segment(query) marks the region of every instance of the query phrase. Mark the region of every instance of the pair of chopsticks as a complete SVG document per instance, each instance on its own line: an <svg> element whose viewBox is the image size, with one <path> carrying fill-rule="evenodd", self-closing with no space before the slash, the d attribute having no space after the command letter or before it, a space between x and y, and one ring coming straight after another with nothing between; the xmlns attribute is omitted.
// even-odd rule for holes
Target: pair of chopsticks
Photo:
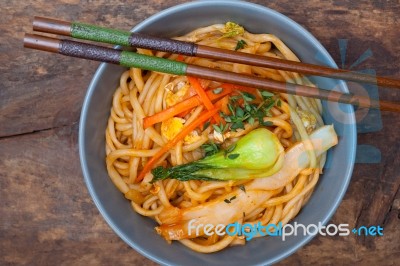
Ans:
<svg viewBox="0 0 400 266"><path fill-rule="evenodd" d="M392 102L374 100L366 97L300 85L279 82L258 77L218 70L147 55L74 41L57 39L34 34L26 34L24 40L24 47L62 54L69 56L122 65L128 67L133 67L177 75L186 75L262 89L278 93L285 93L354 105L363 108L372 108L396 112L400 112L400 105ZM205 46L192 43L106 28L77 22L68 22L42 17L35 17L33 23L33 30L48 33L69 36L74 38L118 45L135 47L167 52L189 56L195 56L269 68L277 69L306 74L365 83L376 84L380 86L395 88L400 88L400 80L386 77L377 77L370 75L322 66L250 54Z"/></svg>

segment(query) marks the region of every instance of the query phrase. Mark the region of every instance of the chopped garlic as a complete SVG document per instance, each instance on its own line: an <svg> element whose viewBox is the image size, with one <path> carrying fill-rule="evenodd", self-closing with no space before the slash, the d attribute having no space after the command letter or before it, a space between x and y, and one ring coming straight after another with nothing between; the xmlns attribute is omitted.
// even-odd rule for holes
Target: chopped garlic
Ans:
<svg viewBox="0 0 400 266"><path fill-rule="evenodd" d="M223 143L226 139L230 138L230 132L225 132L227 133L222 134L214 130L213 135L210 137L213 138L216 143Z"/></svg>

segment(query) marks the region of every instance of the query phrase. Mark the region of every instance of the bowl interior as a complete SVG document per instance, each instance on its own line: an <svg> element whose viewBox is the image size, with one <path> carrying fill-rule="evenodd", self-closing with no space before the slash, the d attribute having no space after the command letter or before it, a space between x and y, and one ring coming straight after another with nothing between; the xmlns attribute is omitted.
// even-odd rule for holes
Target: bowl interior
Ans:
<svg viewBox="0 0 400 266"><path fill-rule="evenodd" d="M283 242L280 237L269 237L253 239L244 246L230 248L214 254L200 254L192 251L177 242L169 246L154 230L155 222L134 212L129 203L110 181L105 166L105 137L104 133L110 111L112 96L118 85L120 75L125 69L116 65L102 64L97 71L89 87L82 111L79 136L79 143L81 163L86 183L96 205L107 222L124 241L142 254L161 264L198 265L216 265L271 264L289 255L310 240L312 236L290 236ZM255 33L273 33L281 39L305 62L336 67L335 63L326 51L314 37L293 21L270 9L249 3L234 1L200 1L173 7L155 15L136 26L133 30L155 35L170 37L184 34L196 28L212 24L233 21L242 25L249 31ZM339 204L348 186L354 163L356 139L355 121L352 106L324 102L324 120L326 124L333 124L340 138L339 144L329 151L324 173L309 202L294 220L305 225L318 222L327 223ZM313 78L313 81L323 88L347 92L345 83L324 78Z"/></svg>

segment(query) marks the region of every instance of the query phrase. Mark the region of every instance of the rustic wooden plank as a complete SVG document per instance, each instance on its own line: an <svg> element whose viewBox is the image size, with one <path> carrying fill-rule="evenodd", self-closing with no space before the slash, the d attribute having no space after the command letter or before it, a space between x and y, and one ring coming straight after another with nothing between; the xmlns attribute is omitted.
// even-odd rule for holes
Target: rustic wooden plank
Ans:
<svg viewBox="0 0 400 266"><path fill-rule="evenodd" d="M0 139L0 193L2 197L0 236L0 248L5 256L0 259L4 263L33 264L51 264L61 261L68 265L75 263L108 264L128 263L149 264L150 262L132 250L116 236L101 217L88 194L79 169L77 142L77 125L8 138ZM399 254L399 247L393 244L400 237L399 218L399 209L400 193L397 186L397 194L392 201L383 205L392 207L387 214L383 215L372 206L371 202L377 202L388 193L384 190L393 188L393 182L383 179L375 179L373 174L358 175L359 170L355 171L357 179L352 182L346 197L330 223L349 223L350 227L363 225L384 224L385 236L380 238L342 237L317 237L294 255L285 260L281 264L303 264L323 262L327 264L356 262L363 263L394 262ZM400 172L398 151L395 156L397 164L388 167L388 174ZM378 220L364 220L363 215L377 215ZM391 155L386 155L383 160L392 160ZM381 186L380 190L373 190L375 186ZM366 212L360 216L359 212ZM385 217L385 221L379 220ZM385 167L383 163L380 167Z"/></svg>
<svg viewBox="0 0 400 266"><path fill-rule="evenodd" d="M78 4L74 0L69 1L51 2L38 1L33 3L24 2L6 1L0 21L2 25L1 48L1 61L8 63L0 65L1 99L0 136L19 134L73 123L78 119L83 96L97 63L62 57L24 49L20 49L23 33L31 30L30 24L33 15L59 16L67 20L79 19L91 23L101 24L123 29L128 29L150 15L162 9L185 1L154 1L150 4L146 1L135 1L127 7L122 1L88 3ZM267 6L282 12L302 24L318 38L335 58L339 62L337 38L348 38L350 45L360 51L350 54L349 62L354 62L352 56L358 56L361 52L371 47L374 57L366 63L378 70L378 74L385 75L400 74L396 64L400 56L400 41L397 35L399 5L392 2L377 4L366 4L354 5L337 1L312 2L305 4L301 2L284 2L270 1ZM262 1L252 1L256 3L266 4ZM67 110L63 106L70 106Z"/></svg>
<svg viewBox="0 0 400 266"><path fill-rule="evenodd" d="M1 253L0 264L37 265L53 265L57 264L72 265L87 265L135 264L155 265L128 247L107 225L92 202L84 183L80 168L77 144L78 126L74 125L1 140L0 159L0 192L2 200L0 211L0 247Z"/></svg>
<svg viewBox="0 0 400 266"><path fill-rule="evenodd" d="M179 1L153 1L153 5L147 5L147 1L134 1L128 5L123 1L98 1L91 3L78 4L79 1L66 0L62 1L37 1L32 3L21 1L3 1L0 19L1 26L0 47L0 61L4 63L0 65L0 108L1 113L0 120L0 136L7 136L40 130L65 125L70 125L78 120L83 99L87 87L97 67L98 63L35 51L22 48L22 40L25 32L32 32L31 22L34 15L38 15L62 18L66 20L80 20L90 23L96 23L126 30L130 29L139 22L157 11L171 6Z"/></svg>

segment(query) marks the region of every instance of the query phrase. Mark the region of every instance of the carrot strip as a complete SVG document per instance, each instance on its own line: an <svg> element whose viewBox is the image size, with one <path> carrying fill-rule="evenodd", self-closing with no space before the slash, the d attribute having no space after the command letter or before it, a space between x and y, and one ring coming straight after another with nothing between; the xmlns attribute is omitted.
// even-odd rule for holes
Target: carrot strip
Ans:
<svg viewBox="0 0 400 266"><path fill-rule="evenodd" d="M191 110L187 110L177 115L178 117L183 118L191 112Z"/></svg>
<svg viewBox="0 0 400 266"><path fill-rule="evenodd" d="M216 107L221 109L221 111L225 114L229 114L230 112L229 108L228 107L229 100L229 96L226 96L216 102L215 105Z"/></svg>
<svg viewBox="0 0 400 266"><path fill-rule="evenodd" d="M176 59L176 61L183 62L185 59L186 58L182 55L178 55Z"/></svg>
<svg viewBox="0 0 400 266"><path fill-rule="evenodd" d="M163 110L158 113L151 116L145 117L143 120L143 126L145 129L155 124L163 121L167 119L175 116L202 104L202 102L199 96L195 94L195 96L190 97L183 101L178 103L173 106ZM217 100L231 93L232 93L232 89L228 88L222 90L219 94L215 94L212 90L207 91L206 93L208 97L211 101Z"/></svg>
<svg viewBox="0 0 400 266"><path fill-rule="evenodd" d="M258 98L259 98L258 91L256 88L253 88L239 85L233 84L232 84L225 83L220 86L223 88L239 91L246 92L252 94Z"/></svg>
<svg viewBox="0 0 400 266"><path fill-rule="evenodd" d="M217 108L215 108L202 115L197 119L183 128L179 133L156 153L145 165L143 169L137 178L136 181L141 181L148 172L152 169L155 164L161 157L164 154L174 147L179 141L183 139L201 124L208 120L210 118L218 112L220 110Z"/></svg>
<svg viewBox="0 0 400 266"><path fill-rule="evenodd" d="M163 110L151 116L148 116L143 119L143 125L144 129L145 129L159 122L161 122L175 116L176 115L185 111L193 108L201 104L201 100L196 96L193 96L169 108Z"/></svg>
<svg viewBox="0 0 400 266"><path fill-rule="evenodd" d="M226 89L237 90L247 92L252 94L256 94L257 96L257 89L249 87L233 84L227 83L225 83L221 85L221 87Z"/></svg>
<svg viewBox="0 0 400 266"><path fill-rule="evenodd" d="M189 82L195 90L196 92L200 97L200 98L207 109L208 110L212 110L214 107L211 101L208 97L203 87L202 87L199 79L194 77L189 76L187 77Z"/></svg>
<svg viewBox="0 0 400 266"><path fill-rule="evenodd" d="M215 102L214 106L223 112L223 113L228 114L230 113L230 111L228 107L229 100L229 96L228 95L224 97ZM226 123L226 121L225 120L221 118L221 121L216 124L218 125L221 123L225 125ZM201 123L198 128L201 130L203 127L205 123ZM208 112L203 110L200 114L200 116L206 113L206 112Z"/></svg>
<svg viewBox="0 0 400 266"><path fill-rule="evenodd" d="M195 90L196 92L199 96L207 110L210 110L214 108L214 107L211 101L208 97L202 85L201 84L199 79L194 77L189 76L187 77L189 82ZM215 121L215 123L219 124L222 123L223 119L221 118L219 114L215 114L213 117Z"/></svg>

